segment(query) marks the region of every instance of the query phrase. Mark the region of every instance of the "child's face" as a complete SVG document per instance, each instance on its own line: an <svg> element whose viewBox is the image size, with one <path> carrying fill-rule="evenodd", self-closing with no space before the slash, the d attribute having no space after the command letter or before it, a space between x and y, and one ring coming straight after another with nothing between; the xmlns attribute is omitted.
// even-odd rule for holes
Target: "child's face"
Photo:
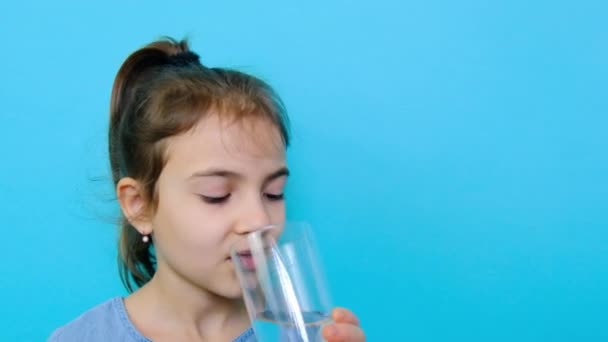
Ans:
<svg viewBox="0 0 608 342"><path fill-rule="evenodd" d="M287 177L285 149L277 128L270 123L259 119L249 119L232 124L230 120L220 120L217 115L210 115L200 121L192 131L169 139L167 150L167 161L157 183L158 205L151 222L158 261L158 273L162 272L171 277L177 276L219 295L232 298L240 297L240 291L232 263L229 259L230 246L244 234L271 223L282 223L285 219L285 204L282 197Z"/></svg>

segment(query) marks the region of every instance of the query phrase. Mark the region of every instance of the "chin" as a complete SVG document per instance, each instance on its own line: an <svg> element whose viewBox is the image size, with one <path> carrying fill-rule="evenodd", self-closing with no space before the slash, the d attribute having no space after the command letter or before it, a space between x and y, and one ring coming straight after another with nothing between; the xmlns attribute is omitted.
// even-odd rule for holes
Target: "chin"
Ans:
<svg viewBox="0 0 608 342"><path fill-rule="evenodd" d="M235 300L239 300L243 299L242 291L240 289L236 292L233 292L228 294L227 297L228 298Z"/></svg>
<svg viewBox="0 0 608 342"><path fill-rule="evenodd" d="M237 286L233 288L232 286L223 288L216 292L219 295L225 298L236 300L238 299L242 299L243 297L242 291L238 285Z"/></svg>
<svg viewBox="0 0 608 342"><path fill-rule="evenodd" d="M243 295L242 290L236 277L234 276L227 279L220 284L215 292L219 295L226 298L233 299L242 299Z"/></svg>

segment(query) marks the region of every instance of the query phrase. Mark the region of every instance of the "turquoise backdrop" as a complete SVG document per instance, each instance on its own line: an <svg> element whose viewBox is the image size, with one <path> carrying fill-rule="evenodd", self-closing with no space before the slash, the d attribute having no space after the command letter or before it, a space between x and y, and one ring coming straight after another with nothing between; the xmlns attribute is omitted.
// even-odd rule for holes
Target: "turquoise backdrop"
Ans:
<svg viewBox="0 0 608 342"><path fill-rule="evenodd" d="M209 66L230 66L259 76L270 82L284 98L292 118L294 139L288 156L293 174L288 193L289 217L311 221L318 234L335 304L352 308L360 317L370 341L608 341L608 3L604 1L443 0L308 1L83 1L57 0L0 2L0 206L0 300L0 341L43 341L51 331L96 304L124 292L118 278L115 249L117 208L110 182L105 141L111 83L120 64L131 51L160 36L188 37Z"/></svg>

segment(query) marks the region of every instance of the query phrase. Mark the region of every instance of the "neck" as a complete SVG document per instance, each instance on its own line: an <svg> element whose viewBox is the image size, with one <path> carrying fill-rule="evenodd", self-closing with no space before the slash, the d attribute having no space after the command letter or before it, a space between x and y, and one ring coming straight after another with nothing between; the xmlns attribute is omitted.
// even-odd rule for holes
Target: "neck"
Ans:
<svg viewBox="0 0 608 342"><path fill-rule="evenodd" d="M227 334L237 336L249 326L249 322L246 310L242 300L222 297L187 281L173 272L166 272L159 264L159 268L152 279L145 285L126 299L127 308L134 323L143 331L162 330L166 332L188 331L188 335L203 340Z"/></svg>

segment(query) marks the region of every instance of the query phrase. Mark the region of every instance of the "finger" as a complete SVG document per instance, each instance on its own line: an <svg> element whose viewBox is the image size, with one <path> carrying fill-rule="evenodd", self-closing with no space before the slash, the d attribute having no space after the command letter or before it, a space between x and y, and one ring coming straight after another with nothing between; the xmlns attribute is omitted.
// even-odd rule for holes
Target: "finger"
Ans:
<svg viewBox="0 0 608 342"><path fill-rule="evenodd" d="M329 342L365 342L365 335L363 331L360 327L351 324L341 323L334 323L328 325L324 327L322 333L324 338Z"/></svg>
<svg viewBox="0 0 608 342"><path fill-rule="evenodd" d="M358 326L360 325L360 322L356 315L349 310L344 308L337 308L333 310L332 315L333 320L337 323L349 323Z"/></svg>

